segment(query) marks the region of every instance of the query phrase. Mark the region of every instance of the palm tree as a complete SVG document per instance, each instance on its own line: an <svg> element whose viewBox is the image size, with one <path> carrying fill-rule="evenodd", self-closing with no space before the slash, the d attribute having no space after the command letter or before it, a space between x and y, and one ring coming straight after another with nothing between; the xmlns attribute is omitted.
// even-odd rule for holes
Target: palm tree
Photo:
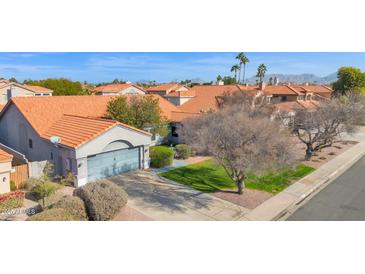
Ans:
<svg viewBox="0 0 365 274"><path fill-rule="evenodd" d="M245 75L246 65L249 61L249 60L246 55L242 52L240 53L236 56L237 61L238 59L239 61L239 83L241 80L240 78L241 72L242 63L244 65L243 78L243 82L245 82Z"/></svg>
<svg viewBox="0 0 365 274"><path fill-rule="evenodd" d="M260 85L263 81L265 74L267 71L267 69L265 65L263 64L262 64L258 67L256 77L260 78L259 79L259 80Z"/></svg>
<svg viewBox="0 0 365 274"><path fill-rule="evenodd" d="M237 71L241 70L240 69L240 67L237 63L236 65L233 65L231 69L231 72L234 72L235 76L235 80L237 83Z"/></svg>

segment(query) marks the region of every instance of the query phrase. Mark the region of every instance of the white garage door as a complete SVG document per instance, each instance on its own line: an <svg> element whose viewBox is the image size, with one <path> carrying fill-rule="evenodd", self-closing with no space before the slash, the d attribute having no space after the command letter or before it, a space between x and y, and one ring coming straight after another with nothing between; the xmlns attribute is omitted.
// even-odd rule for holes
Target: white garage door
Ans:
<svg viewBox="0 0 365 274"><path fill-rule="evenodd" d="M133 170L141 168L140 167L139 147L127 149L113 151L99 154L91 156L89 156L87 161L88 165L88 181L91 182L103 178L113 176Z"/></svg>

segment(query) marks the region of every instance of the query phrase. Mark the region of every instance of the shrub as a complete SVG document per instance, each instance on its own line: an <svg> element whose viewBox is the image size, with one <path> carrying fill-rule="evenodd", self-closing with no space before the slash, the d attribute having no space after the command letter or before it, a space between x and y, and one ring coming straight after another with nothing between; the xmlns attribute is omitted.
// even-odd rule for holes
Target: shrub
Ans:
<svg viewBox="0 0 365 274"><path fill-rule="evenodd" d="M74 185L75 177L73 173L72 172L68 172L67 176L62 178L60 182L61 185L66 186L72 186Z"/></svg>
<svg viewBox="0 0 365 274"><path fill-rule="evenodd" d="M187 159L192 156L190 155L192 154L191 147L185 144L179 144L175 146L176 153L176 157L182 159Z"/></svg>
<svg viewBox="0 0 365 274"><path fill-rule="evenodd" d="M150 157L151 161L150 163L151 167L159 168L162 167L171 165L173 161L173 159L175 152L171 149L167 147L163 146L154 146L150 148Z"/></svg>
<svg viewBox="0 0 365 274"><path fill-rule="evenodd" d="M65 209L61 208L52 208L31 216L27 218L27 221L74 221L78 220L77 218Z"/></svg>
<svg viewBox="0 0 365 274"><path fill-rule="evenodd" d="M64 196L58 201L54 204L50 206L50 209L57 208L65 209L65 210L71 214L78 220L87 220L87 215L85 206L83 200L82 201L79 197L73 196Z"/></svg>
<svg viewBox="0 0 365 274"><path fill-rule="evenodd" d="M32 191L38 198L42 200L42 205L44 209L45 205L45 200L48 196L49 197L55 193L57 189L56 185L54 183L46 181L42 181L40 180L32 189Z"/></svg>
<svg viewBox="0 0 365 274"><path fill-rule="evenodd" d="M113 183L108 181L101 181L96 182L92 183L89 183L79 188L75 189L74 195L80 197L84 201L86 208L88 216L90 220L101 221L109 220L116 216L120 209L126 205L128 197L127 193L120 187Z"/></svg>
<svg viewBox="0 0 365 274"><path fill-rule="evenodd" d="M10 190L12 191L16 191L17 189L15 182L11 180L10 183Z"/></svg>
<svg viewBox="0 0 365 274"><path fill-rule="evenodd" d="M14 191L16 192L12 192L0 195L0 212L3 212L12 209L18 208L23 206L24 199L25 193L21 191Z"/></svg>

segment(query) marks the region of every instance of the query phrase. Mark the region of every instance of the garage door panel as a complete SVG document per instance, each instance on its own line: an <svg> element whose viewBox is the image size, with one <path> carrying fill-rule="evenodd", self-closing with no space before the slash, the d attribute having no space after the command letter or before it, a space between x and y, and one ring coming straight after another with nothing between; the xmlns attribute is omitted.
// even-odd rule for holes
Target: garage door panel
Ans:
<svg viewBox="0 0 365 274"><path fill-rule="evenodd" d="M133 148L131 149L126 149L108 152L96 155L97 156L88 157L88 181L95 181L95 180L120 174L126 172L140 168L139 148Z"/></svg>

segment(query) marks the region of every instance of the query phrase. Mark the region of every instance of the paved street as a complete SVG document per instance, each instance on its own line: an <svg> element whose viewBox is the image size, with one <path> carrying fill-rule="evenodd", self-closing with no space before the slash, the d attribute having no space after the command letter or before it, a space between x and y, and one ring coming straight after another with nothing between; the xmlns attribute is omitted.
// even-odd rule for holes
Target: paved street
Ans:
<svg viewBox="0 0 365 274"><path fill-rule="evenodd" d="M321 191L289 217L288 220L299 221L320 221L361 220L365 220L365 157L363 157L354 165L342 175Z"/></svg>

